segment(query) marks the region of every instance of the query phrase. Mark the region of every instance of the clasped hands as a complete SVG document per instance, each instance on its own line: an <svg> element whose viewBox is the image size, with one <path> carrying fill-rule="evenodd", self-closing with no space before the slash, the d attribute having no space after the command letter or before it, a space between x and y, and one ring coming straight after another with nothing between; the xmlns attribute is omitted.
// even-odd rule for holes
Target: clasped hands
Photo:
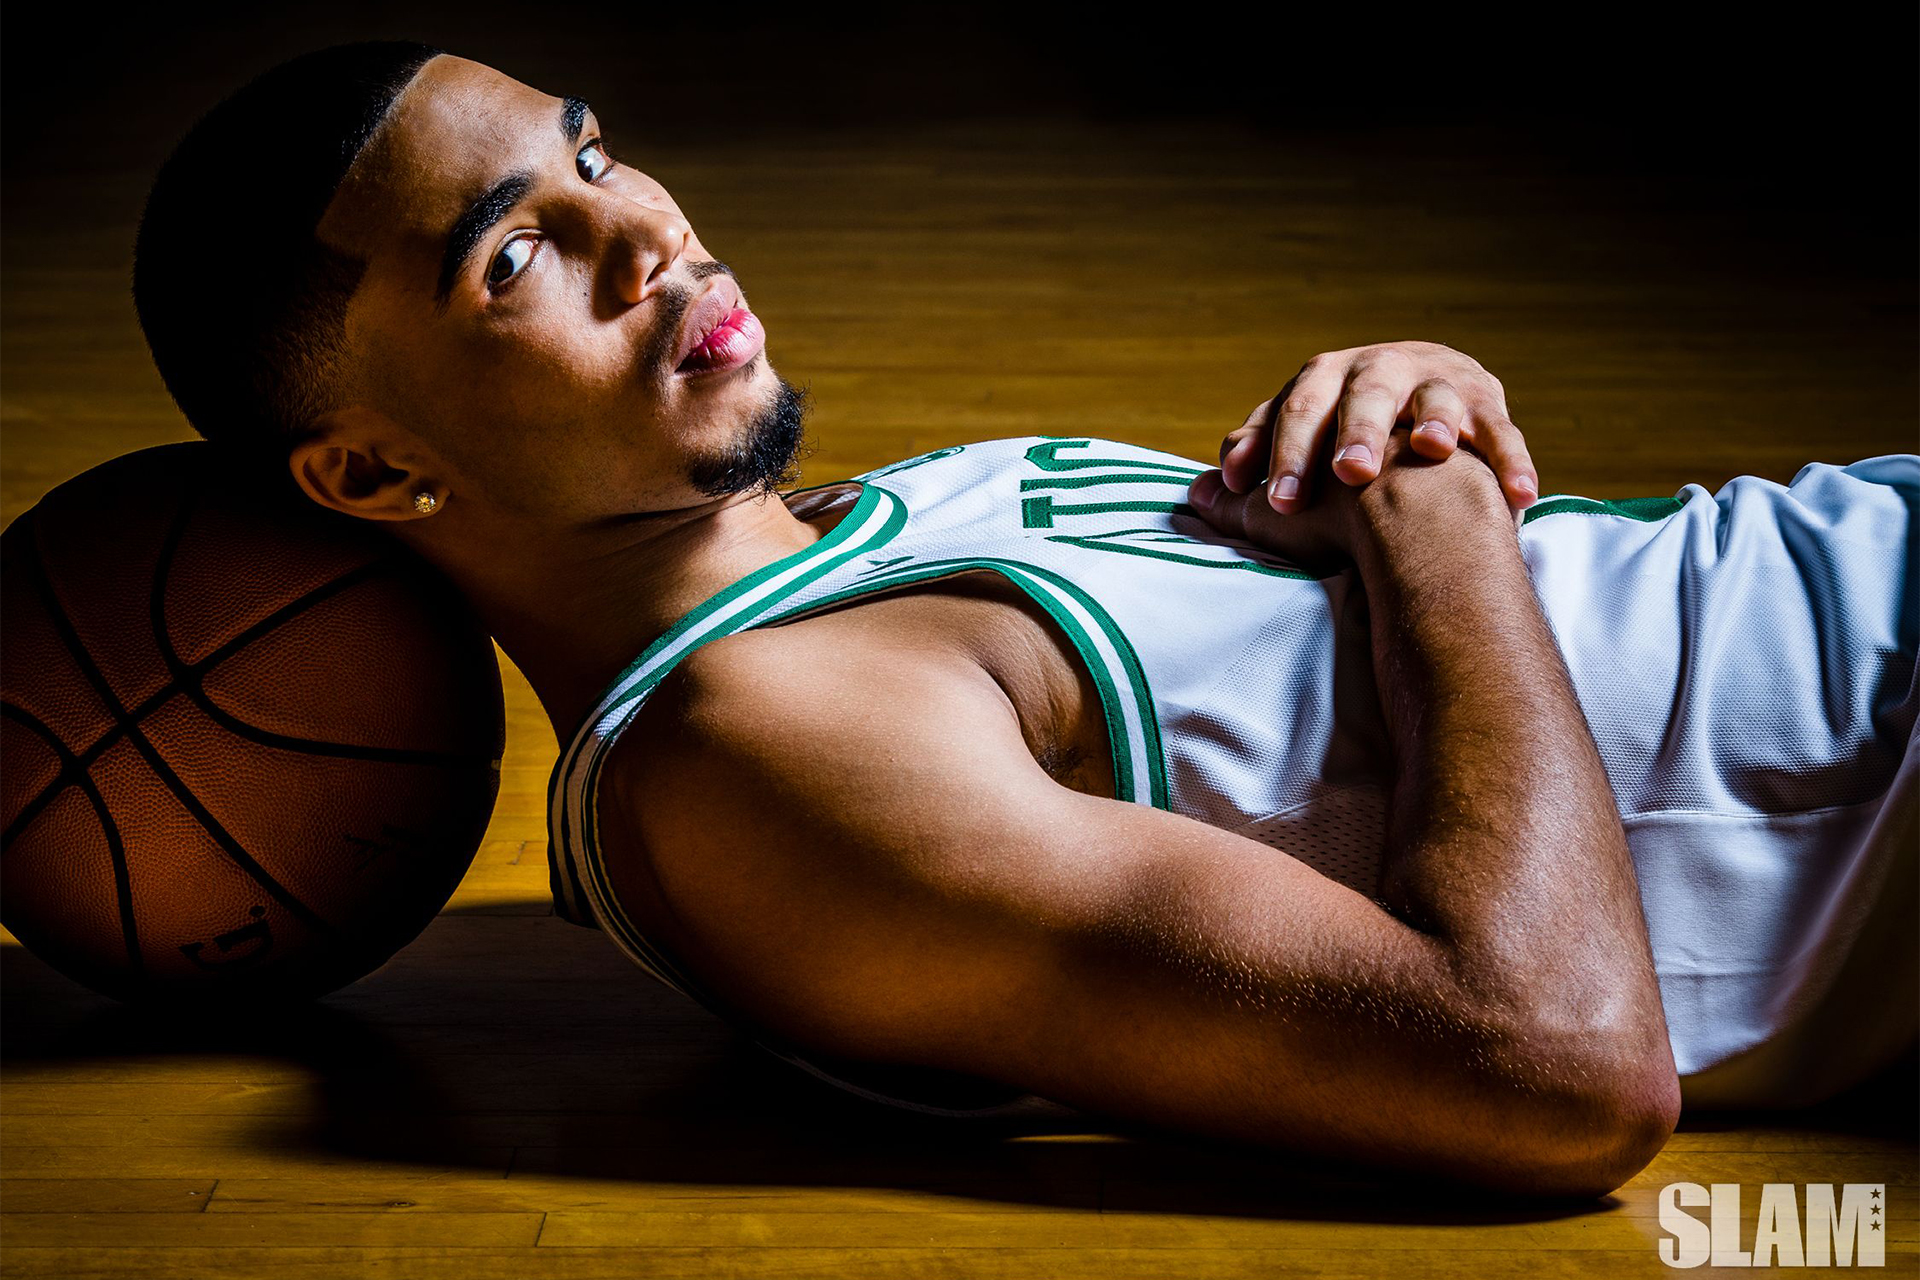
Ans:
<svg viewBox="0 0 1920 1280"><path fill-rule="evenodd" d="M1459 518L1490 517L1504 508L1517 532L1526 507L1538 497L1538 479L1521 434L1508 415L1502 384L1473 359L1440 344L1402 341L1316 355L1272 398L1262 403L1222 442L1219 469L1201 473L1189 488L1188 501L1213 528L1288 556L1308 568L1352 559L1364 507L1369 518L1379 518L1392 496L1416 502L1459 501ZM1319 472L1329 466L1340 483L1323 484Z"/></svg>

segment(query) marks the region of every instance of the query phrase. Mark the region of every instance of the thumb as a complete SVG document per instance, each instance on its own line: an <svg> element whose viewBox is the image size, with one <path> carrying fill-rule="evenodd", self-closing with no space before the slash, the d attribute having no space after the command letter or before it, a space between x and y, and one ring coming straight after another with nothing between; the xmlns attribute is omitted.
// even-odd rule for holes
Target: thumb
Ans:
<svg viewBox="0 0 1920 1280"><path fill-rule="evenodd" d="M1237 495L1226 489L1222 472L1217 468L1200 473L1191 483L1187 495L1187 501L1206 522L1217 530L1235 537L1243 537L1242 514L1247 495ZM1264 501L1264 492L1256 487L1255 491Z"/></svg>

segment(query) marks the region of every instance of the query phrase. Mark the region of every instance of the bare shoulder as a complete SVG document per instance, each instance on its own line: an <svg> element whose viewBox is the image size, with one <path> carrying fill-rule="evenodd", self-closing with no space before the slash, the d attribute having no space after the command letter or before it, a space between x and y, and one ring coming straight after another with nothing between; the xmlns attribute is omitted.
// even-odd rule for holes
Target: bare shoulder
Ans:
<svg viewBox="0 0 1920 1280"><path fill-rule="evenodd" d="M903 970L900 949L948 917L958 937L969 891L952 835L963 828L1016 854L992 814L1041 816L1056 797L1075 797L1042 770L1027 748L1015 710L993 677L960 649L936 644L910 645L854 625L746 631L700 648L673 669L619 741L602 776L598 803L611 876L628 914L736 1006L793 1039L846 1055L893 1061L925 1059L929 1045L903 1043L888 1012L939 999L937 969ZM949 979L979 987L990 975L956 963ZM971 1003L978 991L953 996Z"/></svg>

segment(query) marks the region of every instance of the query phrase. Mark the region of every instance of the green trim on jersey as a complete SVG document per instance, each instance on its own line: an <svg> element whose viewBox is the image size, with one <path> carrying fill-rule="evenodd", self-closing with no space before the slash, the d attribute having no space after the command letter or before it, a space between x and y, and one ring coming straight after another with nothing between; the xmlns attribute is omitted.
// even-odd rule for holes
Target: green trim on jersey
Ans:
<svg viewBox="0 0 1920 1280"><path fill-rule="evenodd" d="M907 505L893 492L862 482L859 500L823 538L738 580L686 614L652 643L604 689L594 707L571 732L550 776L548 790L549 814L559 820L550 835L562 843L562 856L574 837L564 784L577 765L591 727L617 715L631 716L646 693L693 648L747 625L813 581L856 555L883 547L907 524ZM714 621L709 634L673 653L695 629L768 581L803 566L804 570L763 599L738 608L736 615ZM597 749L586 767L583 795L585 816L591 826L597 766L605 751ZM561 900L591 906L577 881ZM652 663L660 667L648 679L638 678ZM885 502L888 514L876 524L875 512ZM617 737L619 726L600 739Z"/></svg>
<svg viewBox="0 0 1920 1280"><path fill-rule="evenodd" d="M1116 798L1170 810L1164 751L1155 706L1143 665L1123 631L1102 606L1076 584L1043 566L1001 557L960 557L922 563L913 568L873 576L828 596L758 623L773 626L872 592L980 568L997 571L1020 587L1056 620L1076 646L1101 698L1115 774ZM1067 602L1076 605L1094 620L1114 654L1109 659ZM1123 687L1131 702L1122 700Z"/></svg>
<svg viewBox="0 0 1920 1280"><path fill-rule="evenodd" d="M1685 500L1677 497L1646 497L1615 500L1600 500L1570 495L1545 495L1523 513L1522 525L1544 516L1564 513L1621 515L1643 522L1657 522L1680 512L1685 506Z"/></svg>
<svg viewBox="0 0 1920 1280"><path fill-rule="evenodd" d="M621 692L599 719L620 715L624 721L638 710L638 704L690 653L712 641L752 627L789 597L856 555L882 547L907 523L908 507L896 494L865 484L859 504L834 528L833 535L846 528L850 536L856 523L883 498L891 503L892 511L876 536L829 556L821 555L826 539L750 575L711 598L648 649L649 655L667 647L668 642L689 630L691 626L779 572L813 557L815 563L772 595L719 626ZM589 765L587 797L591 805L600 765L609 752L600 750ZM596 832L588 831L589 843L596 843ZM636 662L627 670L636 671L645 664Z"/></svg>
<svg viewBox="0 0 1920 1280"><path fill-rule="evenodd" d="M869 479L877 479L963 452L969 446L962 444L933 450L895 463L886 465L864 474Z"/></svg>

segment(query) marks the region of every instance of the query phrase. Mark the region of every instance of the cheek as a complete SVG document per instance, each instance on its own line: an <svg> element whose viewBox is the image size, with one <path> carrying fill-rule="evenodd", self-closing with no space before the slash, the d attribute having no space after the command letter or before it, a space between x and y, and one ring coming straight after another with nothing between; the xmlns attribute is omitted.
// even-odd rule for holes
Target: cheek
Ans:
<svg viewBox="0 0 1920 1280"><path fill-rule="evenodd" d="M526 309L509 325L488 331L473 351L468 390L472 398L499 407L550 413L569 405L577 407L601 403L633 393L638 376L637 355L629 338L618 325L596 321L589 315L585 281L569 281L549 290L540 307Z"/></svg>

